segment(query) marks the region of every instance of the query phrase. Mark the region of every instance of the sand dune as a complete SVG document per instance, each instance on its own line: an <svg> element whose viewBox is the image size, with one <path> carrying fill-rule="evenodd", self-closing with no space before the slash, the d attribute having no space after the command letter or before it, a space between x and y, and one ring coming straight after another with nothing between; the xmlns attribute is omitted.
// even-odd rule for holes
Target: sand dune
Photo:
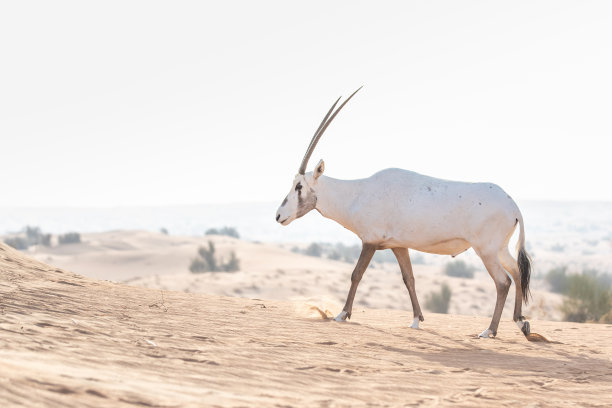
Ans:
<svg viewBox="0 0 612 408"><path fill-rule="evenodd" d="M59 406L63 407L136 406L396 406L531 406L536 407L609 406L612 400L612 325L598 325L532 321L532 328L555 341L551 343L529 343L511 322L502 322L497 339L485 340L474 337L489 323L485 317L428 314L422 330L409 330L410 312L366 309L355 311L352 322L343 324L324 319L309 304L162 291L93 280L49 266L0 244L0 406Z"/></svg>
<svg viewBox="0 0 612 408"><path fill-rule="evenodd" d="M297 254L290 251L292 246L250 242L223 236L189 237L164 235L159 233L143 231L109 231L111 232L83 234L83 243L52 247L36 247L31 254L41 261L97 279L106 279L149 288L229 296L283 300L306 299L319 303L324 302L337 310L341 309L346 297L354 264ZM473 279L452 278L443 274L443 266L452 258L440 256L427 256L427 264L414 264L417 290L422 305L428 293L439 290L442 283L447 282L453 290L449 311L454 314L488 316L492 313L496 296L494 284L475 254L461 254L461 258L479 267ZM357 306L405 310L412 309L397 263L374 263L364 275L355 300ZM206 245L209 239L214 242L220 255L235 251L241 261L241 271L234 273L214 273L192 274L188 268L200 245ZM558 320L561 296L547 291L541 280L532 279L533 302L524 310L529 317ZM510 290L503 317L510 320L513 310L514 290Z"/></svg>

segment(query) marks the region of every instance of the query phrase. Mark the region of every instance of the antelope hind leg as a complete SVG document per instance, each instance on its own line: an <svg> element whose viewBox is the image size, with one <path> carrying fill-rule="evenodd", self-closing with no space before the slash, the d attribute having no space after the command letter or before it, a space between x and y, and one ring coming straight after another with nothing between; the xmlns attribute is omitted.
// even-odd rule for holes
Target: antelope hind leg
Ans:
<svg viewBox="0 0 612 408"><path fill-rule="evenodd" d="M412 305L414 319L410 327L414 329L419 329L419 322L424 320L420 307L416 293L415 282L408 249L404 248L393 248L392 250L400 266L402 277L408 291Z"/></svg>
<svg viewBox="0 0 612 408"><path fill-rule="evenodd" d="M478 336L482 338L486 338L495 337L507 295L511 284L511 280L506 274L501 265L495 257L482 257L485 266L490 275L493 279L495 283L497 294L496 304L490 326Z"/></svg>

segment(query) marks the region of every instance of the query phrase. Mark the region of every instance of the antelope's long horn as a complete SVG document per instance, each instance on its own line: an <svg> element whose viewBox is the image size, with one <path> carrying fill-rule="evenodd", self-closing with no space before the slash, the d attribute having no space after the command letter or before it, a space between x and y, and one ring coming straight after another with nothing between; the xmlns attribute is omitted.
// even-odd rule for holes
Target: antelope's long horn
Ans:
<svg viewBox="0 0 612 408"><path fill-rule="evenodd" d="M314 134L310 142L306 152L304 156L299 170L299 174L304 174L306 167L308 161L310 156L309 152L311 152L311 148L317 136L325 124L325 123L331 114L338 102L340 101L341 97L339 97L332 106L327 113L320 124L318 128Z"/></svg>
<svg viewBox="0 0 612 408"><path fill-rule="evenodd" d="M302 161L301 165L299 169L299 174L304 174L309 160L318 142L325 131L329 125L340 111L348 102L362 87L360 87L349 96L338 108L334 113L333 111L335 107L341 98L341 97L334 103L328 112L319 126L312 139Z"/></svg>

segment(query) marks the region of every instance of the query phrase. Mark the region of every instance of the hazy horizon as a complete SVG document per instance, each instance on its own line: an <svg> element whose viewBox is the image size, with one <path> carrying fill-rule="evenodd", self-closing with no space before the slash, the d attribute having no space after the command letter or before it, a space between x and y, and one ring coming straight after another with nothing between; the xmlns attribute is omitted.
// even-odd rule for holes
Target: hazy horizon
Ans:
<svg viewBox="0 0 612 408"><path fill-rule="evenodd" d="M43 231L56 234L74 231L82 233L140 229L157 232L163 227L172 235L201 236L208 228L235 227L244 239L271 242L307 242L311 241L357 243L358 237L335 222L325 218L315 210L286 227L279 225L274 218L278 202L262 202L257 203L235 203L223 205L211 204L165 206L152 206L79 208L61 207L31 208L24 207L2 208L3 215L0 219L0 234L14 233L20 231L27 225L40 227ZM527 200L518 202L523 214L528 242L545 237L553 237L562 242L573 242L578 231L584 240L612 240L612 202L564 202Z"/></svg>

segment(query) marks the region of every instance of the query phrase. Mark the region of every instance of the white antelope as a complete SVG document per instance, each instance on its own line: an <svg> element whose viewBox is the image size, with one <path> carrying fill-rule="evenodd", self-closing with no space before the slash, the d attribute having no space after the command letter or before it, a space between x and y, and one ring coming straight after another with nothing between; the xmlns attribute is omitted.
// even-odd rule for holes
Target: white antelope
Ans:
<svg viewBox="0 0 612 408"><path fill-rule="evenodd" d="M479 337L495 337L504 305L511 283L510 275L516 286L516 296L513 319L527 337L531 327L522 315L522 303L528 299L531 263L525 248L525 238L523 220L517 204L499 186L489 183L471 183L443 180L400 169L383 170L366 179L342 180L324 176L324 162L320 160L313 172L305 173L307 164L321 136L338 113L359 89L334 111L339 99L332 105L313 137L289 192L276 213L276 221L285 226L314 209L325 217L333 220L356 234L362 240L362 251L351 277L351 285L344 308L335 321L350 319L354 297L359 283L376 250L391 249L398 261L404 281L410 295L414 316L411 328L418 328L419 322L424 320L415 291L415 283L408 248L429 253L455 256L472 247L482 260L496 287L497 298L491 324ZM508 244L517 224L521 225L517 247L517 261L512 257L508 249Z"/></svg>

